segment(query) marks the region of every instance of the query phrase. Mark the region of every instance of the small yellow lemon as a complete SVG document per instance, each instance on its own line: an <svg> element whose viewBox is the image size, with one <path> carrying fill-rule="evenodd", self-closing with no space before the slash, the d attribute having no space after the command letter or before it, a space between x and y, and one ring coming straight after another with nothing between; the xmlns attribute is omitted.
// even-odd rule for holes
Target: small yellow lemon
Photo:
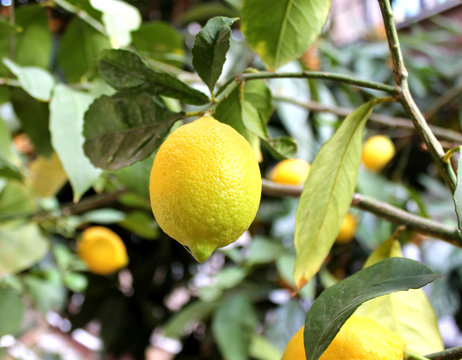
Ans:
<svg viewBox="0 0 462 360"><path fill-rule="evenodd" d="M362 160L366 168L374 172L378 172L392 159L395 154L395 148L393 143L388 137L381 135L377 135L368 139L365 143L363 147L362 154Z"/></svg>
<svg viewBox="0 0 462 360"><path fill-rule="evenodd" d="M405 343L401 336L371 319L359 316L351 316L345 323L329 346L320 358L322 360L402 360L404 355ZM306 355L304 345L304 326L291 338L283 355L282 360L306 360Z"/></svg>
<svg viewBox="0 0 462 360"><path fill-rule="evenodd" d="M351 241L353 238L355 234L357 226L358 221L356 217L349 213L343 218L340 229L336 239L336 243L339 244L345 244Z"/></svg>
<svg viewBox="0 0 462 360"><path fill-rule="evenodd" d="M110 274L125 266L128 262L128 258L125 246L121 238L114 232L107 228L99 226L95 226L87 229L83 232L78 242L77 247L78 255L87 266L90 271L96 274L105 275Z"/></svg>
<svg viewBox="0 0 462 360"><path fill-rule="evenodd" d="M260 170L255 154L246 139L230 126L219 122L207 114L189 124L181 126L170 134L158 150L152 167L150 181L150 197L153 213L161 229L171 237L190 249L193 256L200 262L205 261L216 248L225 246L238 239L251 224L259 207L262 186Z"/></svg>
<svg viewBox="0 0 462 360"><path fill-rule="evenodd" d="M295 185L299 185L305 182L311 168L309 163L304 160L300 159L287 159L278 163L271 171L269 175L270 179L275 182L280 184Z"/></svg>

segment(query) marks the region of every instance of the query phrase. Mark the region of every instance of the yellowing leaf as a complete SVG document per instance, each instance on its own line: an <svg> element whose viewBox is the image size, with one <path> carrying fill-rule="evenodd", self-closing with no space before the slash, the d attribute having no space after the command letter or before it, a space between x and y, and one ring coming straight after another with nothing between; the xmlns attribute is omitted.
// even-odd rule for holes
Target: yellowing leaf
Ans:
<svg viewBox="0 0 462 360"><path fill-rule="evenodd" d="M371 318L401 335L409 348L419 353L426 354L443 350L444 347L437 323L437 319L432 307L426 295L422 289L403 291L390 294L368 301L358 308L355 314ZM389 239L376 249L366 262L365 267L372 265L384 259L391 257L402 257L400 246L399 242L393 239Z"/></svg>
<svg viewBox="0 0 462 360"><path fill-rule="evenodd" d="M63 169L62 165L55 151L49 159L42 156L39 157L29 165L29 176L28 176L31 186L40 197L45 198L54 196L61 188L67 180L67 176Z"/></svg>

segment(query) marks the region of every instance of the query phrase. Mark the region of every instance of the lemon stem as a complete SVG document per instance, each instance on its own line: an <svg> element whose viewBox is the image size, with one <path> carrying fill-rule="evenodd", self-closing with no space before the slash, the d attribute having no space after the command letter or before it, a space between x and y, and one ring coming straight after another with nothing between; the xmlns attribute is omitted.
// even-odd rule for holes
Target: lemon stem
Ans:
<svg viewBox="0 0 462 360"><path fill-rule="evenodd" d="M447 163L451 162L450 161L450 159L455 153L460 151L461 150L461 146L457 146L457 147L451 149L446 152L443 158L443 161Z"/></svg>
<svg viewBox="0 0 462 360"><path fill-rule="evenodd" d="M458 347L454 347L443 350L442 351L426 355L427 358L433 360L458 360L462 358L462 346L456 346Z"/></svg>
<svg viewBox="0 0 462 360"><path fill-rule="evenodd" d="M417 353L412 351L413 350L405 349L404 356L404 360L430 360L430 359Z"/></svg>

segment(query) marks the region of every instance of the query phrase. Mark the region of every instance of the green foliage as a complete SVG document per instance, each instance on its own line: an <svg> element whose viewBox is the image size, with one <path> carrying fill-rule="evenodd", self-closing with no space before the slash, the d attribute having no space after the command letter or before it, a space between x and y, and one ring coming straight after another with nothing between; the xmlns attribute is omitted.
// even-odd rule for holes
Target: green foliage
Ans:
<svg viewBox="0 0 462 360"><path fill-rule="evenodd" d="M20 296L13 290L7 287L0 286L0 316L2 320L0 324L0 337L8 334L13 335L17 334L20 330L24 311L24 305L22 301Z"/></svg>

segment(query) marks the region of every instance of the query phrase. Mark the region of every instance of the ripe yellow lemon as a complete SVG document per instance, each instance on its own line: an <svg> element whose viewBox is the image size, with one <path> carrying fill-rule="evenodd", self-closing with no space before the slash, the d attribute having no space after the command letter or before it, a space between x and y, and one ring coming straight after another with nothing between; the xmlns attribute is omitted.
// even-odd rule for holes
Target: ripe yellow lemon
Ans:
<svg viewBox="0 0 462 360"><path fill-rule="evenodd" d="M355 234L357 226L358 221L356 217L349 213L343 218L340 229L336 239L336 243L339 244L344 244L350 242L353 238Z"/></svg>
<svg viewBox="0 0 462 360"><path fill-rule="evenodd" d="M395 148L393 142L386 136L381 135L377 135L368 139L365 143L363 147L362 154L362 160L366 168L374 172L378 172L392 159L395 154Z"/></svg>
<svg viewBox="0 0 462 360"><path fill-rule="evenodd" d="M150 197L152 210L158 224L165 233L188 248L194 257L200 262L205 261L216 248L225 246L238 239L251 224L259 207L262 186L260 170L255 154L246 139L230 126L219 122L210 116L205 115L189 124L181 126L170 134L158 150L152 167L150 181Z"/></svg>
<svg viewBox="0 0 462 360"><path fill-rule="evenodd" d="M405 343L401 336L371 319L359 316L351 316L345 323L329 346L319 359L322 360L402 360L404 355ZM304 326L291 338L283 355L282 360L306 360L304 345Z"/></svg>
<svg viewBox="0 0 462 360"><path fill-rule="evenodd" d="M278 163L271 171L269 175L271 180L277 183L291 185L299 185L305 182L311 168L309 163L304 160L300 159L287 159Z"/></svg>
<svg viewBox="0 0 462 360"><path fill-rule="evenodd" d="M78 242L77 247L78 255L87 266L90 271L97 274L104 275L110 274L125 266L128 262L128 258L125 246L121 238L114 232L106 227L96 226L87 229L83 232Z"/></svg>

